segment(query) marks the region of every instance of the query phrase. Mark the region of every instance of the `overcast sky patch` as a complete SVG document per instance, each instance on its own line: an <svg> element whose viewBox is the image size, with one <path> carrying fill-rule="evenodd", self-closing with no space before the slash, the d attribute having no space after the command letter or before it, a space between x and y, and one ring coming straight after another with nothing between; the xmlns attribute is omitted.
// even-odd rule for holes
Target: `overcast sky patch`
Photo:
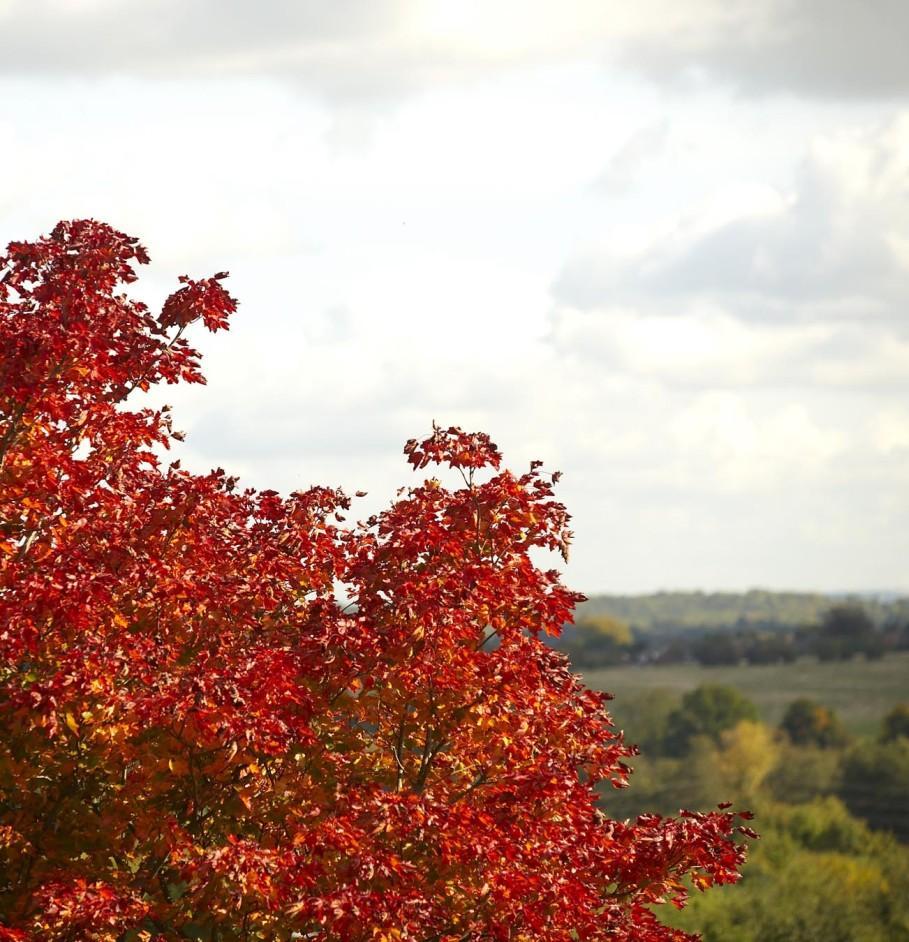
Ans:
<svg viewBox="0 0 909 942"><path fill-rule="evenodd" d="M364 491L363 516L387 502L401 483L415 483L400 448L436 421L487 431L518 470L537 457L565 473L558 493L573 513L577 537L567 580L585 591L709 588L909 589L904 563L909 553L909 59L904 52L909 6L901 2L669 0L545 2L541 0L343 0L338 1L0 0L0 241L36 236L64 217L95 216L142 238L154 261L133 292L158 304L182 275L228 270L241 307L227 336L201 336L208 387L164 391L189 439L180 454L193 469L223 466L253 485L290 490L318 482Z"/></svg>

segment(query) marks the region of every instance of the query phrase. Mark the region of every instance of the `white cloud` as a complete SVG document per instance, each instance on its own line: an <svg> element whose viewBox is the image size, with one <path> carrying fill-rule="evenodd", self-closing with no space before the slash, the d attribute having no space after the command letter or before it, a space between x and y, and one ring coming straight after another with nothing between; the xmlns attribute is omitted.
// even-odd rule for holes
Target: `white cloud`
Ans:
<svg viewBox="0 0 909 942"><path fill-rule="evenodd" d="M732 97L730 86L763 88L758 61L805 29L792 7L691 0L616 5L606 17L603 3L346 3L178 4L174 1L0 2L0 64L5 102L0 127L0 237L19 238L50 228L59 217L95 215L143 238L155 262L136 290L154 302L173 287L176 275L229 269L241 307L229 335L203 338L208 388L166 392L188 437L185 455L194 467L224 466L258 485L288 489L319 481L369 491L362 515L389 499L397 485L413 480L399 451L406 438L428 431L432 419L488 431L518 469L534 457L566 472L560 493L574 513L578 537L568 579L589 589L766 584L845 588L906 584L900 565L909 547L909 425L904 408L909 351L904 319L908 254L906 120L884 121L893 106ZM714 54L721 43L749 52L739 73ZM660 61L625 59L648 43L666 45ZM820 93L816 74L790 87ZM642 70L667 81L663 87L640 80ZM862 94L881 91L870 78Z"/></svg>
<svg viewBox="0 0 909 942"><path fill-rule="evenodd" d="M672 386L696 389L767 387L905 390L909 387L909 338L886 327L875 328L866 324L812 321L790 324L750 322L729 315L721 307L701 301L674 315L641 313L632 308L605 307L593 310L559 307L552 311L550 341L562 353L582 355L607 367Z"/></svg>
<svg viewBox="0 0 909 942"><path fill-rule="evenodd" d="M684 573L718 565L708 545L724 545L740 564L769 574L766 584L798 584L791 574L824 559L814 584L873 585L901 579L888 554L904 551L909 541L895 530L909 521L909 426L902 403L909 383L906 259L895 250L909 235L909 125L903 116L885 124L846 129L815 138L791 185L718 181L714 194L670 217L637 225L630 240L620 223L593 249L580 248L556 280L548 341L557 357L590 384L590 395L575 402L580 416L571 428L585 449L574 453L575 467L604 469L599 475L585 474L582 503L598 509L599 527L621 535L621 550L608 549L604 569L631 580L635 568L661 560L660 584L669 586ZM592 519L578 526L583 540L593 540L597 524Z"/></svg>
<svg viewBox="0 0 909 942"><path fill-rule="evenodd" d="M666 119L638 128L613 154L604 170L594 183L595 188L617 193L627 192L635 182L642 167L649 163L665 149L669 134L669 123Z"/></svg>
<svg viewBox="0 0 909 942"><path fill-rule="evenodd" d="M849 442L846 433L832 424L825 427L812 416L804 405L794 402L775 409L762 410L749 403L741 396L728 392L712 392L699 396L679 417L673 428L677 448L688 456L695 456L698 465L705 461L712 469L711 481L719 490L752 494L756 491L778 490L812 480L844 451Z"/></svg>
<svg viewBox="0 0 909 942"><path fill-rule="evenodd" d="M737 316L756 319L803 320L857 319L904 322L909 298L909 270L904 249L909 236L909 116L904 115L883 127L861 128L816 140L798 173L792 193L783 195L765 186L739 187L738 200L725 187L692 219L681 219L655 242L640 248L633 260L604 251L583 255L567 266L556 288L558 296L576 307L594 308L610 304L634 304L665 311L709 297Z"/></svg>
<svg viewBox="0 0 909 942"><path fill-rule="evenodd" d="M879 453L890 455L901 452L909 451L909 408L895 405L883 408L874 418L871 424L871 436L874 448Z"/></svg>

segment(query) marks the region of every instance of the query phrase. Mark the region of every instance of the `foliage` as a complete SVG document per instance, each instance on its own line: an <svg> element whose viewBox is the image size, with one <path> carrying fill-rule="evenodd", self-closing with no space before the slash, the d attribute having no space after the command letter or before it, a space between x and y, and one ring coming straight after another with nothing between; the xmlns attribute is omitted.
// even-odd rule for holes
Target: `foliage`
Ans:
<svg viewBox="0 0 909 942"><path fill-rule="evenodd" d="M769 776L779 768L780 750L771 731L765 725L744 719L734 727L722 731L716 740L703 736L693 739L687 755L677 758L645 753L634 760L634 787L608 799L612 811L631 818L649 808L664 813L673 813L681 807L703 806L719 796L734 803L751 802L766 795L765 784Z"/></svg>
<svg viewBox="0 0 909 942"><path fill-rule="evenodd" d="M731 634L727 633L713 633L694 640L691 646L691 653L695 660L707 666L724 665L733 665L742 660L744 653L738 639Z"/></svg>
<svg viewBox="0 0 909 942"><path fill-rule="evenodd" d="M777 764L778 752L773 734L764 724L751 720L741 720L735 726L720 731L718 744L705 737L695 741L695 748L691 757L694 774L704 783L704 790L715 789L717 793L736 800L753 800L758 797L764 782Z"/></svg>
<svg viewBox="0 0 909 942"><path fill-rule="evenodd" d="M611 799L612 810L631 816L648 807L667 812L679 807L702 805L718 795L738 803L758 804L757 799L798 804L823 796L839 795L855 815L868 821L874 828L892 832L904 840L909 839L909 736L888 737L887 732L903 711L893 708L883 721L885 733L880 739L846 737L832 712L803 697L789 704L786 725L795 735L777 736L769 727L746 720L713 735L701 734L689 739L685 750L672 749L665 755L670 718L675 721L686 710L669 691L658 688L651 694L638 693L620 699L620 718L631 740L641 745L644 754L635 760L635 788ZM696 717L701 709L692 709L689 714Z"/></svg>
<svg viewBox="0 0 909 942"><path fill-rule="evenodd" d="M720 592L662 592L640 595L595 595L583 604L578 611L584 616L605 613L621 620L643 632L692 629L796 628L804 625L819 624L828 610L837 603L829 596L822 594L752 590L744 593ZM902 624L909 619L909 598L882 601L865 597L859 602L875 623L882 624L890 619Z"/></svg>
<svg viewBox="0 0 909 942"><path fill-rule="evenodd" d="M826 634L832 637L848 639L860 639L874 631L874 623L862 605L854 603L845 603L831 607L825 612L820 626Z"/></svg>
<svg viewBox="0 0 909 942"><path fill-rule="evenodd" d="M882 741L889 742L902 737L909 738L909 703L898 703L893 708L883 719Z"/></svg>
<svg viewBox="0 0 909 942"><path fill-rule="evenodd" d="M743 858L737 816L727 811L615 822L596 807L596 782L624 785L630 751L610 722L605 695L587 690L539 636L560 631L579 598L530 561L534 550L566 550L568 517L537 462L521 476L502 469L499 452L486 435L439 429L404 448L415 469L444 464L462 479L454 489L431 477L364 524L345 525L346 496L321 486L289 495L243 490L222 471L196 476L159 456L175 437L167 409L128 409L129 394L161 383L202 382L198 355L183 335L193 323L223 330L236 305L216 277L183 283L156 315L121 292L148 256L135 240L93 221L61 223L47 239L11 245L0 263L0 822L0 940L275 940L679 940L688 937L659 924L650 907L661 901L685 902L684 875L698 888L734 881ZM336 585L344 585L348 606L336 601Z"/></svg>
<svg viewBox="0 0 909 942"><path fill-rule="evenodd" d="M567 654L575 667L594 666L622 663L627 660L634 643L632 632L627 624L608 615L594 615L579 615L574 625L568 625L561 636L553 641L553 646Z"/></svg>
<svg viewBox="0 0 909 942"><path fill-rule="evenodd" d="M690 908L673 919L680 927L699 927L706 942L906 942L909 938L909 850L887 837L869 834L867 827L850 816L839 802L829 798L793 808L769 804L761 807L762 840L740 885L694 899Z"/></svg>
<svg viewBox="0 0 909 942"><path fill-rule="evenodd" d="M814 745L824 748L838 748L846 744L848 736L833 711L827 707L808 698L798 698L791 703L784 714L780 727L792 743L799 746Z"/></svg>
<svg viewBox="0 0 909 942"><path fill-rule="evenodd" d="M754 591L744 594L662 593L646 596L598 596L579 607L578 619L621 618L630 626L635 644L619 649L604 648L595 633L568 626L561 646L579 667L600 667L628 661L665 664L695 661L706 666L789 663L806 654L828 661L853 659L858 654L870 659L882 657L887 652L909 649L909 597L884 601L870 597L836 604L831 597L803 594Z"/></svg>
<svg viewBox="0 0 909 942"><path fill-rule="evenodd" d="M705 684L683 695L681 706L668 716L664 750L668 755L683 756L690 748L694 739L703 735L717 742L722 732L733 727L742 720L758 721L758 712L755 705L734 688L719 684Z"/></svg>
<svg viewBox="0 0 909 942"><path fill-rule="evenodd" d="M840 791L841 796L852 813L866 819L872 827L892 831L901 839L909 841L909 739L900 737L890 742L860 744L848 753L842 765Z"/></svg>
<svg viewBox="0 0 909 942"><path fill-rule="evenodd" d="M669 715L679 707L680 698L671 691L664 688L657 688L645 691L637 691L614 701L614 719L624 729L630 731L631 739L644 756L657 755L662 749L666 735L666 729ZM634 792L638 791L641 783L636 779Z"/></svg>
<svg viewBox="0 0 909 942"><path fill-rule="evenodd" d="M819 657L825 660L846 660L860 653L870 658L883 656L885 642L863 606L853 603L834 606L826 612L821 623L816 648Z"/></svg>
<svg viewBox="0 0 909 942"><path fill-rule="evenodd" d="M777 745L777 764L766 780L767 793L777 801L795 804L809 801L817 797L832 795L838 788L842 754L840 750L809 745L796 746L786 740Z"/></svg>
<svg viewBox="0 0 909 942"><path fill-rule="evenodd" d="M696 806L716 795L756 808L763 836L740 884L703 897L695 896L690 907L673 919L675 925L703 932L706 942L732 942L860 940L879 942L909 939L909 807L909 774L905 765L909 738L898 735L878 742L870 735L850 746L839 742L824 746L808 741L798 745L764 725L743 721L712 739L704 736L693 738L684 757L665 757L652 747L635 760L635 786L611 799L612 812L633 816L646 807L669 813L681 806ZM669 691L656 687L651 710L651 692L620 698L622 722L634 742L644 730L648 744L659 744L659 731L678 702ZM851 672L880 671L884 665L856 661L847 669ZM886 732L902 711L892 708L883 725ZM836 672L841 689L851 683L842 666ZM739 674L767 676L765 671L742 668ZM812 665L812 669L833 670L832 666ZM673 672L666 668L661 675L669 680Z"/></svg>
<svg viewBox="0 0 909 942"><path fill-rule="evenodd" d="M575 622L576 630L611 639L618 647L629 647L634 640L628 624L608 615L587 615L578 617Z"/></svg>
<svg viewBox="0 0 909 942"><path fill-rule="evenodd" d="M909 651L897 651L877 660L855 659L848 662L821 662L813 658L800 658L796 663L767 666L740 664L730 667L705 667L695 664L645 664L584 670L585 680L592 686L615 693L614 713L621 725L628 730L631 740L642 744L637 726L638 714L647 712L647 704L656 693L661 699L660 712L664 712L668 698L674 698L676 707L684 693L706 683L721 683L736 688L756 705L764 722L777 727L790 701L798 697L807 697L824 704L835 705L841 723L851 736L879 736L881 717L906 698L909 669Z"/></svg>

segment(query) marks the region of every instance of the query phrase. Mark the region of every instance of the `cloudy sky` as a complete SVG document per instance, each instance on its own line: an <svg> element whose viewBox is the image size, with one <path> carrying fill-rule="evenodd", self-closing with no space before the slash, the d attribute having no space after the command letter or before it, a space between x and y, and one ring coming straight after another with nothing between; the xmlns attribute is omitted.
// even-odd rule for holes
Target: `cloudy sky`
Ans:
<svg viewBox="0 0 909 942"><path fill-rule="evenodd" d="M184 459L196 468L224 466L254 485L290 489L317 482L369 490L364 516L410 480L400 447L437 421L488 431L518 470L537 457L565 473L560 492L573 514L577 536L567 581L585 591L763 587L835 590L909 589L909 3L894 0L255 0L0 0L0 242L38 235L60 218L95 216L142 238L154 258L140 292L150 301L163 298L183 271L198 276L227 268L242 307L229 334L204 340L209 387L169 395L188 438Z"/></svg>

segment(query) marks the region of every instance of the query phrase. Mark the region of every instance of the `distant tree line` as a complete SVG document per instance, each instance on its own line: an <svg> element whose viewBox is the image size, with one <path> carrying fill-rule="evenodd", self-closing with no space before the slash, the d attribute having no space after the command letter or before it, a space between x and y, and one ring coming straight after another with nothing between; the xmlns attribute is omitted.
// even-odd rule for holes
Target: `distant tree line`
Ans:
<svg viewBox="0 0 909 942"><path fill-rule="evenodd" d="M873 612L865 605L854 600L831 605L819 615L816 622L804 624L737 622L719 628L712 626L643 629L608 613L581 609L574 624L566 627L556 646L568 654L577 669L640 663L671 663L694 662L707 666L746 664L769 664L791 662L802 656L814 656L823 661L848 660L859 655L871 660L881 657L888 651L909 649L909 616L901 604L883 608L876 606Z"/></svg>
<svg viewBox="0 0 909 942"><path fill-rule="evenodd" d="M671 634L690 629L701 631L724 629L731 627L761 629L817 624L832 606L849 602L861 604L875 624L881 625L894 618L904 621L909 619L909 598L890 594L852 596L776 591L755 589L745 592L660 592L637 595L593 595L579 608L583 615L608 615L633 627L644 634L656 633Z"/></svg>

